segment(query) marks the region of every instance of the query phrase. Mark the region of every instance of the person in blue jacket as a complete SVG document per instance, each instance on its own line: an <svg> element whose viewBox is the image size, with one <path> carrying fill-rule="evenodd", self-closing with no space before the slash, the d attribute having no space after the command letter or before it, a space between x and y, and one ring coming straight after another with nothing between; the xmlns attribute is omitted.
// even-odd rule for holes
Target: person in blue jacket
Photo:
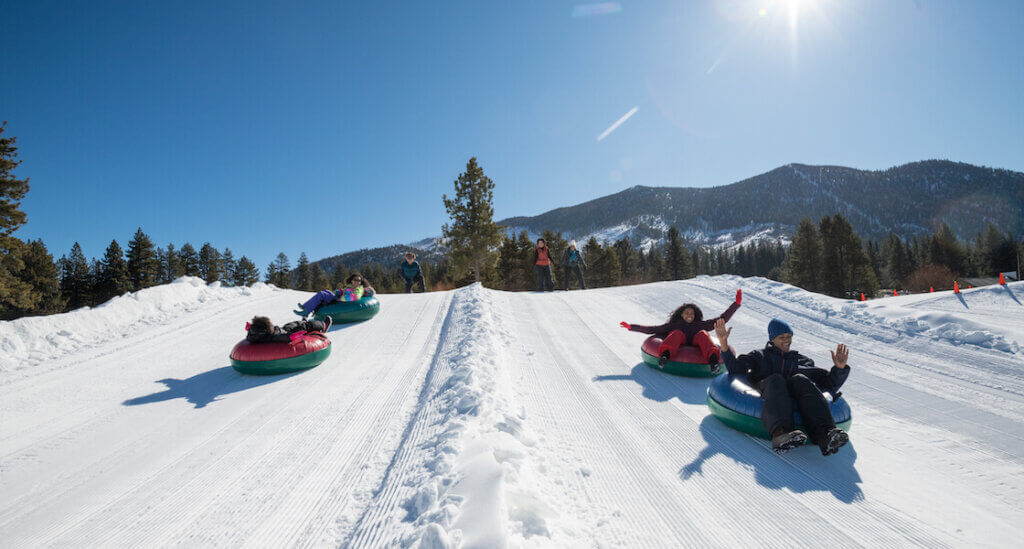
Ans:
<svg viewBox="0 0 1024 549"><path fill-rule="evenodd" d="M415 262L416 254L408 250L405 255L405 261L401 266L401 273L405 283L405 293L412 293L412 289L414 284L418 285L420 292L425 292L425 282L422 270L417 260Z"/></svg>
<svg viewBox="0 0 1024 549"><path fill-rule="evenodd" d="M736 357L729 348L728 341L732 328L726 329L724 319L719 319L714 327L722 349L722 357L730 375L748 374L751 384L759 390L763 401L762 421L771 438L773 449L781 453L804 444L808 436L794 427L794 404L799 411L813 443L818 445L823 455L832 455L848 442L848 434L836 427L829 405L821 391L829 391L834 397L849 375L849 349L842 343L831 353L833 366L829 371L815 367L813 360L792 349L793 330L786 322L773 318L768 325L768 342L765 347Z"/></svg>
<svg viewBox="0 0 1024 549"><path fill-rule="evenodd" d="M570 274L574 274L578 282L581 289L586 289L582 271L588 267L582 255L582 251L577 249L576 240L571 240L568 245L562 256L562 263L564 274L564 290L568 292L570 284Z"/></svg>

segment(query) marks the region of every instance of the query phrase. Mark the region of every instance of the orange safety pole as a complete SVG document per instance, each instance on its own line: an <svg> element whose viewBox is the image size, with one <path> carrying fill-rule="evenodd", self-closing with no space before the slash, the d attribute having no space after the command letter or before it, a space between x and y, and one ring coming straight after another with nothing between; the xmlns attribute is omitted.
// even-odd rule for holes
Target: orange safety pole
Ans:
<svg viewBox="0 0 1024 549"><path fill-rule="evenodd" d="M960 293L960 289L958 283L955 281L954 280L953 287L955 295Z"/></svg>

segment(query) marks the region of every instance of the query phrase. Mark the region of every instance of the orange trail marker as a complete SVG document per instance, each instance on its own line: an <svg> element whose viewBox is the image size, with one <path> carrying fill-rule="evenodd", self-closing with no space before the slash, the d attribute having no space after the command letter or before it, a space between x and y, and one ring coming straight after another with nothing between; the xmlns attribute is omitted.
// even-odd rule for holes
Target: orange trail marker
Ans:
<svg viewBox="0 0 1024 549"><path fill-rule="evenodd" d="M897 290L894 289L893 292L893 297L897 297L898 295Z"/></svg>
<svg viewBox="0 0 1024 549"><path fill-rule="evenodd" d="M999 284L1002 285L1006 285L1006 282L1003 273L999 273Z"/></svg>
<svg viewBox="0 0 1024 549"><path fill-rule="evenodd" d="M934 293L934 288L930 286L930 293Z"/></svg>
<svg viewBox="0 0 1024 549"><path fill-rule="evenodd" d="M865 296L863 292L861 292L860 295L860 301L866 301Z"/></svg>
<svg viewBox="0 0 1024 549"><path fill-rule="evenodd" d="M954 292L955 294L959 294L960 293L960 289L958 284L955 280L953 286Z"/></svg>

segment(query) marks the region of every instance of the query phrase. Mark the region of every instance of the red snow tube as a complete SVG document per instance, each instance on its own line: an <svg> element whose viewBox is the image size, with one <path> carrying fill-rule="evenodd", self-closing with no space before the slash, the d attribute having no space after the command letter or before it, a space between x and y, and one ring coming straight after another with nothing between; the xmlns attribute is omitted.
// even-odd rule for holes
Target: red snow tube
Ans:
<svg viewBox="0 0 1024 549"><path fill-rule="evenodd" d="M642 359L651 367L674 375L690 377L710 377L718 374L713 373L697 346L686 345L680 346L677 351L669 358L664 367L659 366L659 357L658 350L663 340L655 336L650 336L642 343Z"/></svg>
<svg viewBox="0 0 1024 549"><path fill-rule="evenodd" d="M240 372L255 375L268 375L288 373L316 367L329 357L331 342L324 334L317 332L310 332L292 342L251 343L245 339L234 346L230 356L233 367Z"/></svg>

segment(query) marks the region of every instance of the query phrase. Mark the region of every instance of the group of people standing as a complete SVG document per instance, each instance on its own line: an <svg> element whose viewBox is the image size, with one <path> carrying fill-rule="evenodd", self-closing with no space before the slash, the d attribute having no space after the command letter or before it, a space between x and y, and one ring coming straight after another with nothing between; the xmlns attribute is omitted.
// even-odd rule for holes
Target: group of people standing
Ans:
<svg viewBox="0 0 1024 549"><path fill-rule="evenodd" d="M587 289L583 276L583 270L587 268L582 252L577 247L575 240L571 240L562 255L561 262L563 270L563 289L569 291L571 275L577 279L580 289ZM551 252L543 238L538 238L534 252L534 266L538 291L554 291L554 283L551 272L552 262Z"/></svg>

